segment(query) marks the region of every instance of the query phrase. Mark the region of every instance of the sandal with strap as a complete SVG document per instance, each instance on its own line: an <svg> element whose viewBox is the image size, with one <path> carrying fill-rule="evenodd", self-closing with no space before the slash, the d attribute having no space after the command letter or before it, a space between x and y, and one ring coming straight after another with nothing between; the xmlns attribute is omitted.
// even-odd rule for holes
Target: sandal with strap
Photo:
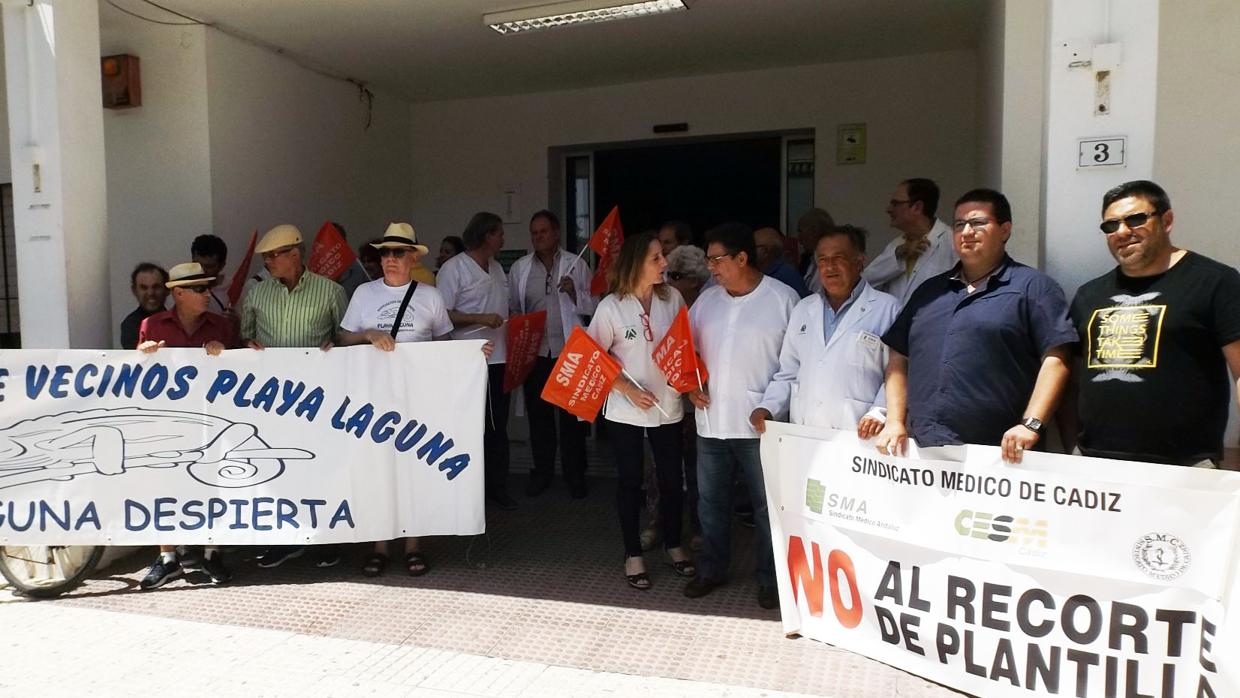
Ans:
<svg viewBox="0 0 1240 698"><path fill-rule="evenodd" d="M636 574L626 575L626 581L631 588L644 591L651 589L652 585L650 580L646 572L642 572Z"/></svg>
<svg viewBox="0 0 1240 698"><path fill-rule="evenodd" d="M696 567L694 562L690 559L680 560L681 561L671 560L668 562L677 575L682 577L691 578L696 576Z"/></svg>
<svg viewBox="0 0 1240 698"><path fill-rule="evenodd" d="M405 559L406 568L409 576L414 577L421 576L427 573L430 569L424 556L417 552L411 552L406 554Z"/></svg>
<svg viewBox="0 0 1240 698"><path fill-rule="evenodd" d="M388 556L381 553L373 553L366 561L362 568L363 575L369 577L376 577L382 574L386 570L389 560Z"/></svg>

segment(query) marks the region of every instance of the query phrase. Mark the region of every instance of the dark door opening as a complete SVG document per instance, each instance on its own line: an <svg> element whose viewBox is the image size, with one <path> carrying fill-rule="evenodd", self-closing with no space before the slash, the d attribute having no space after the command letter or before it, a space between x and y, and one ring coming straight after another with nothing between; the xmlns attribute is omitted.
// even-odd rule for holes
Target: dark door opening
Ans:
<svg viewBox="0 0 1240 698"><path fill-rule="evenodd" d="M631 235L657 228L667 220L682 220L693 228L696 243L701 244L708 229L725 222L739 221L754 226L779 226L781 213L782 141L778 136L731 141L650 146L596 151L594 155L595 190L594 225L599 225L614 205L619 205L625 233Z"/></svg>

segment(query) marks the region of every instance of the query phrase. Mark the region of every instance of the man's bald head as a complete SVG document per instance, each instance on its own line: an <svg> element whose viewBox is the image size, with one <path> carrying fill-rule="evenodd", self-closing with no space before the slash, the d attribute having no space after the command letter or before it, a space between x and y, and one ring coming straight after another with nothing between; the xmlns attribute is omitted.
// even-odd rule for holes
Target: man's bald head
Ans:
<svg viewBox="0 0 1240 698"><path fill-rule="evenodd" d="M784 236L779 230L773 227L761 227L754 232L754 236L759 268L767 271L774 266L778 260L782 258L784 247Z"/></svg>

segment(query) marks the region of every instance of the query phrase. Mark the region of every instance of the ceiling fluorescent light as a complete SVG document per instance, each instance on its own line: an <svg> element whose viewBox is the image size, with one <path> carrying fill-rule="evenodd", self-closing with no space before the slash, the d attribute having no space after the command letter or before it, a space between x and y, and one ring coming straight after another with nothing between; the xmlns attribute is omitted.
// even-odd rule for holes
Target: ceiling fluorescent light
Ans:
<svg viewBox="0 0 1240 698"><path fill-rule="evenodd" d="M661 14L689 9L686 0L648 0L636 2L622 2L618 0L575 0L568 2L559 2L516 10L484 14L483 22L501 35L506 35L552 28Z"/></svg>

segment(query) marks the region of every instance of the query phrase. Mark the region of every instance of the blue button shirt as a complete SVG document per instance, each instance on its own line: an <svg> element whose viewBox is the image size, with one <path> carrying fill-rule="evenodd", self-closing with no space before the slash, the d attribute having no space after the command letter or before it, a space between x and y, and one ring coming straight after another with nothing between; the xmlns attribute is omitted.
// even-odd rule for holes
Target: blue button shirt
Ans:
<svg viewBox="0 0 1240 698"><path fill-rule="evenodd" d="M1068 306L1062 288L1048 276L1007 257L981 288L971 294L957 275L961 266L929 279L916 290L883 339L890 348L908 357L908 426L911 436L922 446L968 443L998 446L1004 433L1021 421L1045 354L1053 348L1078 342L1078 336L1068 316Z"/></svg>
<svg viewBox="0 0 1240 698"><path fill-rule="evenodd" d="M837 311L832 308L828 298L823 290L823 311L824 343L829 342L840 321L859 296L865 284L859 280L848 297Z"/></svg>
<svg viewBox="0 0 1240 698"><path fill-rule="evenodd" d="M765 270L764 274L780 281L791 287L802 299L808 295L803 278L798 272L785 262L781 260L777 260L775 264L769 269Z"/></svg>

